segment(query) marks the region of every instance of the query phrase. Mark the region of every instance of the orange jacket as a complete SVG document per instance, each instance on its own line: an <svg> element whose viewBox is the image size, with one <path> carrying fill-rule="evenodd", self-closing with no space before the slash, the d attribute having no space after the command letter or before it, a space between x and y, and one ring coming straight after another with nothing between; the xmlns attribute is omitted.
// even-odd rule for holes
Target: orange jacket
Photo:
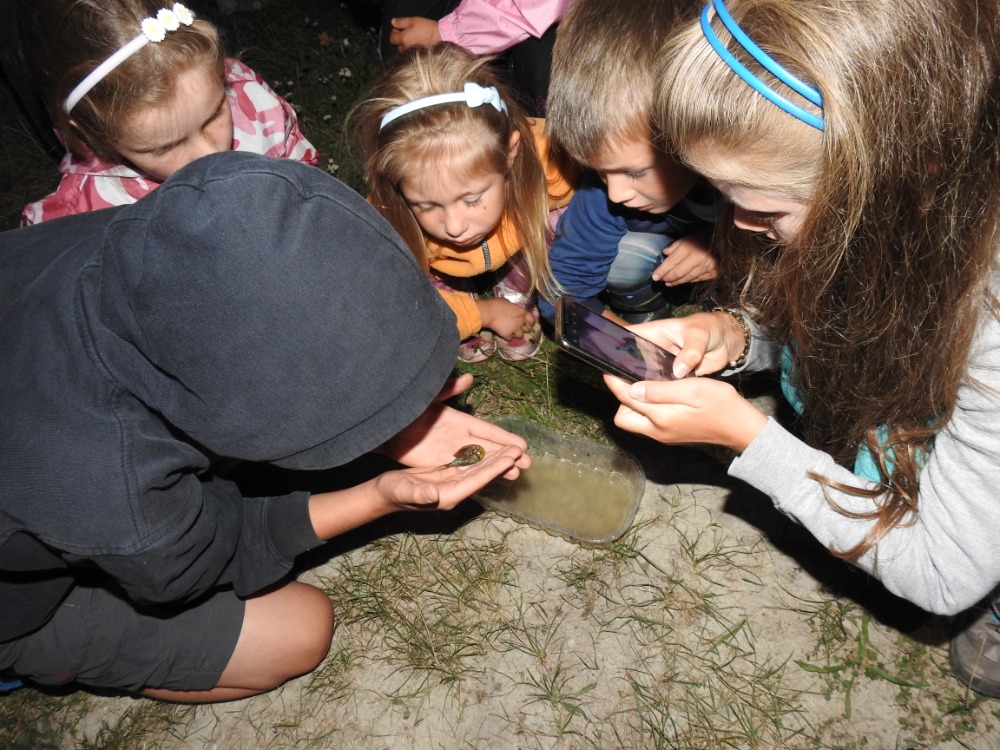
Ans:
<svg viewBox="0 0 1000 750"><path fill-rule="evenodd" d="M464 250L460 252L425 236L429 267L431 274L467 278L500 268L522 249L521 240L512 222L505 214L498 226L486 239L487 251ZM547 179L550 211L565 207L570 201L578 174L575 168L560 163L558 159L551 158L548 140L544 134L544 119L532 119L532 131ZM447 290L439 290L447 303L456 314L460 336L463 340L482 329L482 320L474 298L466 293Z"/></svg>

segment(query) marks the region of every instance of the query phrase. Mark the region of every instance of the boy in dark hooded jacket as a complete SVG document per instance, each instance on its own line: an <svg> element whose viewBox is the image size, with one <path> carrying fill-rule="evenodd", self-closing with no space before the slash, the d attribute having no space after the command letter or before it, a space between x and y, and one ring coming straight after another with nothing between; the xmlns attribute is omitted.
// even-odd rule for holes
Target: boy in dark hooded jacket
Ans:
<svg viewBox="0 0 1000 750"><path fill-rule="evenodd" d="M450 508L497 476L512 478L529 464L522 439L438 402L469 383L446 385L458 343L454 318L387 223L357 195L321 171L295 162L228 151L193 162L136 205L75 216L0 235L0 468L0 676L51 684L72 682L188 702L226 700L260 693L315 667L329 650L333 619L328 597L310 585L284 581L297 555L374 518L405 508ZM338 492L245 498L237 484L214 470L223 459L260 462L290 469L328 469L378 449L407 466ZM469 468L446 467L455 451L471 442L485 446L486 458ZM393 293L375 298L355 290L389 283Z"/></svg>

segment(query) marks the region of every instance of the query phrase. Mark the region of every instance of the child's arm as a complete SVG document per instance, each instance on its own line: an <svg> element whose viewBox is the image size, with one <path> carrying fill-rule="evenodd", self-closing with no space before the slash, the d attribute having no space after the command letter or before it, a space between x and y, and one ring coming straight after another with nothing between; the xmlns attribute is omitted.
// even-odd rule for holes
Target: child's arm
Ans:
<svg viewBox="0 0 1000 750"><path fill-rule="evenodd" d="M409 467L435 467L450 460L458 447L470 444L479 444L489 453L512 445L527 450L527 442L521 437L498 426L460 410L449 407L444 402L466 391L474 382L470 373L448 380L431 405L413 422L379 448L380 452ZM503 476L509 479L516 479L520 470L529 468L531 461L526 452L516 461L514 469Z"/></svg>
<svg viewBox="0 0 1000 750"><path fill-rule="evenodd" d="M667 258L652 272L652 280L661 281L669 285L676 285L694 282L706 281L716 278L718 274L718 265L715 257L708 248L712 229L702 229L680 238L664 249L663 253Z"/></svg>
<svg viewBox="0 0 1000 750"><path fill-rule="evenodd" d="M460 339L463 340L480 331L483 326L482 318L477 301L470 294L438 288L439 293L455 315Z"/></svg>
<svg viewBox="0 0 1000 750"><path fill-rule="evenodd" d="M624 220L611 214L608 209L608 198L603 184L593 172L588 171L559 222L549 256L553 274L565 294L583 302L592 301L606 288L608 272L618 252L618 245L626 230ZM554 305L543 297L539 302L540 314L550 322L554 321Z"/></svg>
<svg viewBox="0 0 1000 750"><path fill-rule="evenodd" d="M494 479L510 471L522 454L522 449L516 446L508 446L487 454L479 463L464 467L450 467L445 465L432 469L408 469L388 471L362 484L343 490L312 495L309 499L308 511L317 537L326 540L388 514L401 510L426 509L449 510Z"/></svg>
<svg viewBox="0 0 1000 750"><path fill-rule="evenodd" d="M501 52L530 37L541 37L549 27L563 16L571 0L463 0L456 9L436 22L412 17L392 19L393 30L389 42L403 50L411 46L429 46L439 41L453 42L475 54L492 54ZM434 26L432 31L426 22L414 25L413 21L428 22Z"/></svg>
<svg viewBox="0 0 1000 750"><path fill-rule="evenodd" d="M450 509L497 477L516 479L520 471L530 467L531 459L525 452L527 444L523 438L466 413L444 405L443 401L466 390L472 383L472 376L466 375L449 381L428 408L411 424L384 445L381 451L405 464L422 468L386 472L367 482L343 491L314 495L309 498L309 514L318 537L327 539L397 510L429 508L445 510ZM468 444L480 445L487 453L481 461L465 468L446 467L457 450Z"/></svg>

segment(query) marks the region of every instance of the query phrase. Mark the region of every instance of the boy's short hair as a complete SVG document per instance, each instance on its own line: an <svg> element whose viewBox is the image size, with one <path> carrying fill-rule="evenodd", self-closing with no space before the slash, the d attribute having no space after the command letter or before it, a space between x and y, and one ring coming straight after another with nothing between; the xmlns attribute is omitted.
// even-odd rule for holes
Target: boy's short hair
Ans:
<svg viewBox="0 0 1000 750"><path fill-rule="evenodd" d="M696 8L693 0L575 0L559 25L554 50L546 112L548 134L558 146L582 164L591 164L609 141L650 138L654 93L654 71L658 53L684 10Z"/></svg>

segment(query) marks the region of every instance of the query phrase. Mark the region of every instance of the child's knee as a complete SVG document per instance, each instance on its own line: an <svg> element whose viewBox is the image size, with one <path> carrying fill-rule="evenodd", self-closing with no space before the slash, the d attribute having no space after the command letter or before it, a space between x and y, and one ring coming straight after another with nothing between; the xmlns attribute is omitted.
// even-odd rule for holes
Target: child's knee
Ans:
<svg viewBox="0 0 1000 750"><path fill-rule="evenodd" d="M299 612L300 621L304 630L300 643L301 659L308 666L303 672L310 671L320 664L328 653L332 643L335 621L332 603L325 592L312 586L304 586L301 593L302 599Z"/></svg>
<svg viewBox="0 0 1000 750"><path fill-rule="evenodd" d="M332 604L324 592L311 585L295 582L282 587L271 602L267 612L266 634L264 642L256 644L258 648L264 647L272 656L267 661L273 671L272 680L276 684L309 672L316 668L329 652L334 626L334 620Z"/></svg>
<svg viewBox="0 0 1000 750"><path fill-rule="evenodd" d="M608 284L628 287L649 281L651 274L663 260L663 251L669 243L669 238L662 234L641 232L627 232L619 242L617 254L608 273Z"/></svg>

